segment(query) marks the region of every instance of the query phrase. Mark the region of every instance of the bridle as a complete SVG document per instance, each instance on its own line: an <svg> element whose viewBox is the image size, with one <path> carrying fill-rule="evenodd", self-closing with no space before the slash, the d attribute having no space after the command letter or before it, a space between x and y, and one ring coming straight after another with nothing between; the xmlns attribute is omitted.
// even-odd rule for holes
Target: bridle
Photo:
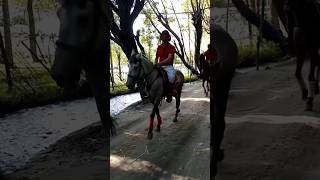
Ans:
<svg viewBox="0 0 320 180"><path fill-rule="evenodd" d="M141 63L142 62L138 61L139 65L139 69L137 74L135 75L137 76L134 76L130 74L128 74L128 77L132 78L135 83L140 77L139 77L141 73L141 69L143 68Z"/></svg>
<svg viewBox="0 0 320 180"><path fill-rule="evenodd" d="M133 82L136 82L143 79L143 78L142 79L140 75L141 75L142 68L143 69L142 62L141 63L142 59L141 61L136 61L139 63L138 67L139 65L139 69L137 74L135 75L137 76L134 76L130 74L126 75L128 76L129 79L129 77L133 79ZM145 80L147 80L148 76L154 71L151 71L147 73L143 70L143 75L142 76L143 77L144 77ZM151 84L152 86L153 82L152 80ZM147 84L149 84L149 87L150 85L147 81Z"/></svg>

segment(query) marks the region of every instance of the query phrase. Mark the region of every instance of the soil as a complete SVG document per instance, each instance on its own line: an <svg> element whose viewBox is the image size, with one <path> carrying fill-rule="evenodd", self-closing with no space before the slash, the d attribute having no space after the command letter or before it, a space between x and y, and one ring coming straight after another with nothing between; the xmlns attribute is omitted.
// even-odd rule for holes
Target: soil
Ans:
<svg viewBox="0 0 320 180"><path fill-rule="evenodd" d="M146 139L148 118L152 108L151 104L135 104L116 116L118 124L118 134L111 138L110 149L111 169L109 175L106 171L107 147L106 139L100 134L101 126L96 124L76 132L61 140L47 150L36 155L25 168L9 175L8 179L28 179L95 180L106 179L108 174L112 180L119 180L128 179L132 180L173 179L209 179L209 139L210 125L209 98L205 97L200 81L187 84L183 87L181 109L177 123L172 122L175 111L175 99L169 104L163 100L160 110L163 121L161 132L155 132L152 140ZM294 61L288 63L267 68L262 67L260 71L251 70L245 71L237 71L234 77L230 93L226 118L227 122L224 141L222 145L225 150L225 158L223 162L219 162L217 180L257 180L309 180L320 179L320 100L316 96L314 104L314 110L310 112L304 111L305 105L301 98L301 94L297 83L294 77Z"/></svg>

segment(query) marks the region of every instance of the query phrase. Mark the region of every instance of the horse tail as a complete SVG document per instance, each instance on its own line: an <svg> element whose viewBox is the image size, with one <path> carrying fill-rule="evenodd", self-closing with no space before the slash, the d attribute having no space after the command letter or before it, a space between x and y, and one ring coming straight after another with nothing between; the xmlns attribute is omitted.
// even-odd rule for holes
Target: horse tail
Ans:
<svg viewBox="0 0 320 180"><path fill-rule="evenodd" d="M182 72L178 70L176 70L177 81L179 84L180 85L181 83L181 88L183 86L184 82L184 76Z"/></svg>

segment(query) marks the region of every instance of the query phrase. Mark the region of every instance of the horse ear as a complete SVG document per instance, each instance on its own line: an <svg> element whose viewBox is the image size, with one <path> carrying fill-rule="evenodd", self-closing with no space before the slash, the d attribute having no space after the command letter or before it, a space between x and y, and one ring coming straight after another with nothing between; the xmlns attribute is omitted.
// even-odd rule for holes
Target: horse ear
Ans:
<svg viewBox="0 0 320 180"><path fill-rule="evenodd" d="M132 49L131 56L132 56L136 54L137 54L136 50L134 49Z"/></svg>

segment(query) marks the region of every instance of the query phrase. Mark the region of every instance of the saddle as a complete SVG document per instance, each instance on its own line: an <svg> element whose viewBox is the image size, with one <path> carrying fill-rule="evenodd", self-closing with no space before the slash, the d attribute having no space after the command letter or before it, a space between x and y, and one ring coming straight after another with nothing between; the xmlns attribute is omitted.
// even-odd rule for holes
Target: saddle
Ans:
<svg viewBox="0 0 320 180"><path fill-rule="evenodd" d="M159 73L163 80L164 87L164 91L163 96L167 96L168 95L173 96L177 94L177 87L176 80L177 82L177 78L175 75L175 79L174 83L170 83L168 77L167 72L163 69L165 68L159 67L155 68L157 69Z"/></svg>

